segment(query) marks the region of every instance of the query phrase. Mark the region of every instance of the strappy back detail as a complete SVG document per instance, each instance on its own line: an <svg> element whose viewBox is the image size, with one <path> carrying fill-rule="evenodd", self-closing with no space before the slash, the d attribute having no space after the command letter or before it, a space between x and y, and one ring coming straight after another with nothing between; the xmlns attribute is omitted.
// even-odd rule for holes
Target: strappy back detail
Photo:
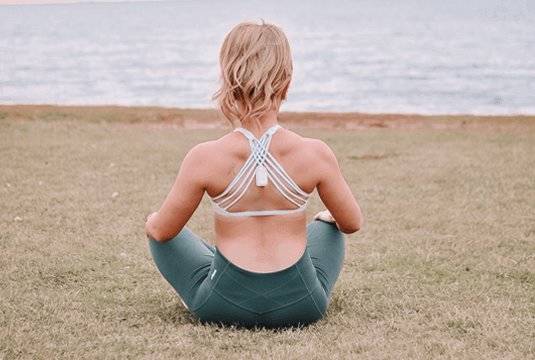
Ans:
<svg viewBox="0 0 535 360"><path fill-rule="evenodd" d="M304 211L311 193L307 193L300 188L287 173L273 155L268 150L273 135L281 126L277 124L264 131L266 132L258 139L248 130L244 128L239 127L233 130L241 133L248 139L251 149L251 153L235 177L220 195L210 198L215 212L228 216L258 216L279 215L297 212ZM243 197L254 179L256 186L261 187L267 186L270 181L278 191L293 204L297 205L297 208L293 209L255 210L231 212L227 210L235 204Z"/></svg>

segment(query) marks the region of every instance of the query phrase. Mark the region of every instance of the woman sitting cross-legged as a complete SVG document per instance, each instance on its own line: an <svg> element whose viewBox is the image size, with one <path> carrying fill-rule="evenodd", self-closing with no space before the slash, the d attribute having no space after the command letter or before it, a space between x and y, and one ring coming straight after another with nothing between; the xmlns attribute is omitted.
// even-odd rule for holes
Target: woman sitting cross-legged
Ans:
<svg viewBox="0 0 535 360"><path fill-rule="evenodd" d="M342 174L333 151L323 141L302 137L278 124L279 107L286 98L292 74L292 61L288 40L279 27L265 23L240 23L227 34L220 51L221 87L214 96L222 112L234 125L234 130L218 139L196 145L185 156L173 186L159 210L149 215L145 226L151 254L159 271L176 291L186 307L203 322L274 328L307 325L325 316L333 287L341 271L345 250L345 235L358 231L362 223L361 210ZM214 209L215 245L209 244L185 226L201 201L205 192L210 198ZM320 212L307 224L305 207L315 188L327 210Z"/></svg>

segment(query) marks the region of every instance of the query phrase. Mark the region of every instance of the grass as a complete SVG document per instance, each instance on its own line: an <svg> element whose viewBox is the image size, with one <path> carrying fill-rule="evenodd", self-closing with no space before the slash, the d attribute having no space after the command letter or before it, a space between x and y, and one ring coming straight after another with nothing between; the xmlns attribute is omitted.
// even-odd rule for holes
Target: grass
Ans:
<svg viewBox="0 0 535 360"><path fill-rule="evenodd" d="M344 174L362 205L367 223L360 232L349 236L346 260L326 317L308 328L279 331L260 329L254 331L201 325L185 309L152 263L143 231L143 220L147 211L157 209L172 184L182 157L193 144L223 135L226 129L196 129L179 126L154 126L165 121L155 108L146 122L133 109L113 108L113 117L107 108L48 108L1 107L0 112L0 358L181 358L199 359L269 358L314 359L325 358L414 359L525 359L535 357L535 122L533 118L485 119L422 118L426 124L475 123L479 126L415 127L367 126L363 130L295 128L297 132L327 141L338 155ZM207 198L187 225L212 242L212 219ZM309 216L322 208L317 195L313 196Z"/></svg>

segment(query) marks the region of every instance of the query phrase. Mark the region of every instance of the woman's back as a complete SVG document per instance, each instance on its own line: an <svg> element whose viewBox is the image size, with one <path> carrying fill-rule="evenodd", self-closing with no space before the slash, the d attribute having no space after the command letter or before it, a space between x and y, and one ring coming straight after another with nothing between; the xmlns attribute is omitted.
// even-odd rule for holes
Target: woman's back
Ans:
<svg viewBox="0 0 535 360"><path fill-rule="evenodd" d="M288 267L297 261L304 251L306 244L306 214L304 210L268 216L231 216L241 212L289 209L287 210L300 210L299 205L292 201L295 197L285 197L290 186L284 183L279 175L280 169L269 168L276 179L270 178L265 186L257 186L254 178L248 186L241 187L243 195L223 213L214 211L215 239L216 246L226 257L237 265L251 271L262 272L272 272ZM314 173L315 163L313 139L304 138L291 131L281 127L272 136L269 145L266 149L282 169L304 193L311 194L318 183L318 176ZM234 131L206 145L211 148L207 153L213 154L203 164L211 175L206 185L207 194L213 199L221 195L238 175L251 155L252 150L248 139L238 131ZM255 176L251 167L251 178Z"/></svg>
<svg viewBox="0 0 535 360"><path fill-rule="evenodd" d="M269 268L282 268L301 253L303 248L303 222L306 222L305 207L309 195L316 189L321 200L332 216L340 230L345 233L358 232L362 218L360 208L343 176L334 152L321 140L302 137L287 129L281 127L273 136L267 149L281 171L287 174L286 181L269 178L266 186L256 186L256 181L244 179L243 187L238 184L234 199L213 208L218 211L215 216L216 244L240 265L252 270L265 271ZM251 154L251 145L237 132L232 132L219 139L199 144L192 148L184 158L174 184L157 214L146 225L147 231L157 241L164 241L172 238L185 226L206 193L217 203L219 197L223 195L240 172ZM229 216L242 211L274 212L275 209L278 214L266 216ZM276 114L272 115L256 133L262 133L277 123ZM284 187L289 188L292 181L295 186L294 196L290 191L280 191ZM302 195L301 200L296 197L298 192ZM287 197L298 200L293 203ZM253 164L251 168L255 170L257 166Z"/></svg>

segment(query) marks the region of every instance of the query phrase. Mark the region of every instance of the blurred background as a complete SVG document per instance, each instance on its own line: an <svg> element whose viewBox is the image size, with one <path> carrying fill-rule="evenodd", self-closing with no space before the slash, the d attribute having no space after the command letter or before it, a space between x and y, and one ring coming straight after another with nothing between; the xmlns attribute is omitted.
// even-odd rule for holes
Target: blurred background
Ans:
<svg viewBox="0 0 535 360"><path fill-rule="evenodd" d="M171 107L207 108L216 106L210 99L218 84L218 51L225 35L235 24L245 20L260 22L260 18L283 27L291 43L294 61L294 77L288 99L281 110L314 111L353 111L375 113L466 114L535 114L535 2L528 0L505 1L495 0L430 0L300 1L294 0L248 1L175 1L67 2L51 4L31 4L4 0L0 6L0 104L82 104L152 105Z"/></svg>

